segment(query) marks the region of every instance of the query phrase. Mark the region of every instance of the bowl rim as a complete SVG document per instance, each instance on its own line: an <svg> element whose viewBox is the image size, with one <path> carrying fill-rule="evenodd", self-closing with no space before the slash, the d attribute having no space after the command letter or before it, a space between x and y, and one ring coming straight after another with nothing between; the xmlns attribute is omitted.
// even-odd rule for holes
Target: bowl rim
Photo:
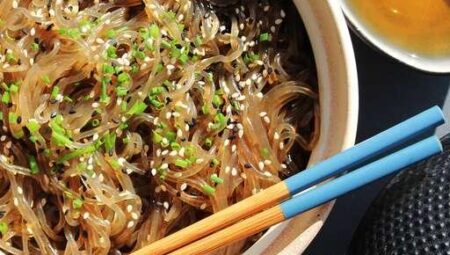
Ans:
<svg viewBox="0 0 450 255"><path fill-rule="evenodd" d="M314 163L353 145L355 141L358 117L358 87L356 63L352 43L346 22L338 1L330 0L293 0L299 11L311 42L315 58L319 82L319 94L321 106L321 123L320 132L330 137L322 135L311 156L309 164ZM244 253L245 255L264 254L298 254L304 251L317 234L331 211L334 203L330 202L304 214L279 224L270 229L251 247ZM330 121L337 118L329 115L331 111L339 112L342 117L342 123L338 124ZM335 137L331 137L329 128L330 124L334 126L340 125L341 129ZM339 88L328 87L334 83L329 76L340 77L341 84ZM332 97L336 92L344 98L338 99ZM334 38L334 45L325 39L329 37ZM331 70L340 70L341 74L333 74ZM339 109L333 108L331 104L337 104ZM330 143L335 143L331 148L327 148ZM305 218L307 219L307 223L301 221ZM293 226L299 224L304 226Z"/></svg>
<svg viewBox="0 0 450 255"><path fill-rule="evenodd" d="M350 27L362 40L372 47L397 61L417 70L429 73L443 74L450 73L450 57L440 59L438 58L433 58L419 57L412 53L402 49L399 47L383 39L365 25L364 24L351 9L345 0L340 0L342 9Z"/></svg>

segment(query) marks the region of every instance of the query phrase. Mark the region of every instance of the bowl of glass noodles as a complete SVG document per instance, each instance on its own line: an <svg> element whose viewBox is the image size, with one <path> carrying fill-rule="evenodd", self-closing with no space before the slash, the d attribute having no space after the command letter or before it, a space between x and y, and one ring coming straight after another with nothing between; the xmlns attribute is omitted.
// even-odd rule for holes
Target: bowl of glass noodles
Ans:
<svg viewBox="0 0 450 255"><path fill-rule="evenodd" d="M253 195L295 173L352 145L355 139L358 109L358 93L355 63L349 34L337 2L322 0L269 1L243 0L224 6L213 5L207 0L153 0L75 1L5 0L0 2L0 83L0 254L129 254L236 202ZM334 204L328 203L258 235L219 250L213 254L299 254L306 248L320 229Z"/></svg>

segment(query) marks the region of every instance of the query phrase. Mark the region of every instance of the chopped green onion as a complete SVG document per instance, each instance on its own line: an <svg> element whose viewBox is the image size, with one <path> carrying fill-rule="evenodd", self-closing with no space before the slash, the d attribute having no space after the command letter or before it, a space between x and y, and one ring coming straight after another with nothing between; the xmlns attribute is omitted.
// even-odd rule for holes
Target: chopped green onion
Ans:
<svg viewBox="0 0 450 255"><path fill-rule="evenodd" d="M125 85L129 84L132 79L130 75L127 73L122 73L118 75L117 80L120 84L124 84Z"/></svg>
<svg viewBox="0 0 450 255"><path fill-rule="evenodd" d="M202 106L202 113L206 115L209 114L209 109L208 104L207 106L206 104Z"/></svg>
<svg viewBox="0 0 450 255"><path fill-rule="evenodd" d="M9 112L9 114L8 119L9 123L14 124L18 123L17 122L18 117L16 113L12 112Z"/></svg>
<svg viewBox="0 0 450 255"><path fill-rule="evenodd" d="M214 188L207 184L203 184L205 185L202 185L203 192L208 195L213 195L215 192L215 188Z"/></svg>
<svg viewBox="0 0 450 255"><path fill-rule="evenodd" d="M140 51L134 51L133 54L134 57L142 60L145 59L146 55L144 52Z"/></svg>
<svg viewBox="0 0 450 255"><path fill-rule="evenodd" d="M124 144L128 144L130 142L130 138L128 136L122 139L122 140Z"/></svg>
<svg viewBox="0 0 450 255"><path fill-rule="evenodd" d="M171 142L176 140L176 133L171 131L167 131L165 132L165 136L170 142L171 140Z"/></svg>
<svg viewBox="0 0 450 255"><path fill-rule="evenodd" d="M7 53L6 56L6 61L9 62L15 62L16 60L16 59L13 53Z"/></svg>
<svg viewBox="0 0 450 255"><path fill-rule="evenodd" d="M157 66L156 71L156 73L160 73L164 68L164 67L160 62Z"/></svg>
<svg viewBox="0 0 450 255"><path fill-rule="evenodd" d="M168 41L164 40L161 41L161 46L164 48L168 49L172 48L172 46Z"/></svg>
<svg viewBox="0 0 450 255"><path fill-rule="evenodd" d="M213 143L212 139L208 137L208 138L205 139L204 144L206 147L210 148L211 147Z"/></svg>
<svg viewBox="0 0 450 255"><path fill-rule="evenodd" d="M51 99L55 100L58 95L59 95L60 91L60 90L59 86L54 86L51 93Z"/></svg>
<svg viewBox="0 0 450 255"><path fill-rule="evenodd" d="M270 156L270 152L268 148L263 148L261 151L261 155L263 159L268 159Z"/></svg>
<svg viewBox="0 0 450 255"><path fill-rule="evenodd" d="M217 159L215 158L211 160L210 165L211 167L215 167L219 165L220 163L221 162Z"/></svg>
<svg viewBox="0 0 450 255"><path fill-rule="evenodd" d="M176 150L177 151L181 149L181 145L175 142L172 142L170 145L172 149L172 150Z"/></svg>
<svg viewBox="0 0 450 255"><path fill-rule="evenodd" d="M217 176L217 174L212 174L210 177L211 181L213 181L213 182L218 184L222 184L224 181L223 179Z"/></svg>
<svg viewBox="0 0 450 255"><path fill-rule="evenodd" d="M34 42L31 44L31 49L35 51L38 51L40 48L39 44Z"/></svg>
<svg viewBox="0 0 450 255"><path fill-rule="evenodd" d="M99 126L100 122L100 120L98 119L94 119L91 121L91 125L94 127L95 127Z"/></svg>
<svg viewBox="0 0 450 255"><path fill-rule="evenodd" d="M66 103L67 102L72 103L73 102L73 98L72 100L69 96L64 96L63 99Z"/></svg>
<svg viewBox="0 0 450 255"><path fill-rule="evenodd" d="M150 95L152 96L159 95L164 92L165 88L164 90L164 87L160 86L156 87L153 87L150 91Z"/></svg>
<svg viewBox="0 0 450 255"><path fill-rule="evenodd" d="M79 198L77 198L72 201L72 205L74 209L81 209L81 208L83 205L83 200Z"/></svg>
<svg viewBox="0 0 450 255"><path fill-rule="evenodd" d="M104 64L103 63L102 68L103 73L109 74L113 74L115 72L114 67L108 64Z"/></svg>
<svg viewBox="0 0 450 255"><path fill-rule="evenodd" d="M107 36L109 39L113 39L117 36L117 32L115 30L111 29L110 28L107 32Z"/></svg>
<svg viewBox="0 0 450 255"><path fill-rule="evenodd" d="M102 81L101 85L101 89L100 102L103 103L108 104L110 102L110 98L107 93L107 89L108 83Z"/></svg>
<svg viewBox="0 0 450 255"><path fill-rule="evenodd" d="M115 147L116 138L117 136L115 132L110 132L112 133L108 133L104 136L104 140L105 148L108 153L112 152L112 151Z"/></svg>
<svg viewBox="0 0 450 255"><path fill-rule="evenodd" d="M10 95L9 91L5 91L3 95L2 94L2 98L1 101L6 104L9 104L10 102Z"/></svg>
<svg viewBox="0 0 450 255"><path fill-rule="evenodd" d="M0 232L3 236L4 235L8 232L9 228L7 224L7 223L2 221L1 223L0 221Z"/></svg>
<svg viewBox="0 0 450 255"><path fill-rule="evenodd" d="M160 144L162 141L164 137L162 135L155 131L152 131L153 135L152 136L152 141L157 144Z"/></svg>
<svg viewBox="0 0 450 255"><path fill-rule="evenodd" d="M31 174L37 174L41 171L40 170L35 157L31 155L30 155L28 159L29 160L29 164L31 172Z"/></svg>
<svg viewBox="0 0 450 255"><path fill-rule="evenodd" d="M116 86L116 92L117 96L126 96L128 93L128 89L122 86L118 86L117 88Z"/></svg>
<svg viewBox="0 0 450 255"><path fill-rule="evenodd" d="M109 46L106 51L107 57L113 59L117 58L116 48L113 46Z"/></svg>
<svg viewBox="0 0 450 255"><path fill-rule="evenodd" d="M151 24L149 28L149 33L152 38L155 38L159 37L160 33L160 31L159 27L155 24Z"/></svg>
<svg viewBox="0 0 450 255"><path fill-rule="evenodd" d="M215 108L219 108L223 103L223 102L222 98L218 95L217 94L213 96L213 98L212 102Z"/></svg>
<svg viewBox="0 0 450 255"><path fill-rule="evenodd" d="M46 84L50 84L51 83L51 79L50 79L49 75L43 75L45 76L41 77L42 82L44 82Z"/></svg>
<svg viewBox="0 0 450 255"><path fill-rule="evenodd" d="M10 92L17 93L19 89L19 86L17 84L13 83L12 85L11 83L10 89L9 87Z"/></svg>
<svg viewBox="0 0 450 255"><path fill-rule="evenodd" d="M202 37L199 35L198 35L195 37L194 38L193 42L196 47L197 47L201 46L203 42L202 41Z"/></svg>
<svg viewBox="0 0 450 255"><path fill-rule="evenodd" d="M101 142L99 146L99 144L92 144L82 148L76 150L66 154L61 157L57 160L57 163L60 164L75 158L77 158L83 155L91 154L97 151L98 148L101 144ZM71 144L73 142L69 140ZM67 140L69 139L67 138L66 138Z"/></svg>
<svg viewBox="0 0 450 255"><path fill-rule="evenodd" d="M40 127L40 125L35 119L31 119L26 125L26 126L30 132L31 133L35 133L39 131Z"/></svg>
<svg viewBox="0 0 450 255"><path fill-rule="evenodd" d="M183 54L177 59L179 59L181 63L186 64L188 62L189 58L187 54Z"/></svg>
<svg viewBox="0 0 450 255"><path fill-rule="evenodd" d="M270 36L269 33L263 33L261 34L260 35L259 39L261 42L268 41L270 40Z"/></svg>
<svg viewBox="0 0 450 255"><path fill-rule="evenodd" d="M147 109L148 105L147 106L144 102L140 102L140 101L134 104L127 113L127 114L132 115L134 115L142 113Z"/></svg>
<svg viewBox="0 0 450 255"><path fill-rule="evenodd" d="M225 128L226 127L226 123L228 119L221 113L217 113L215 117L214 118L214 122L215 122L212 128L215 130L221 130Z"/></svg>
<svg viewBox="0 0 450 255"><path fill-rule="evenodd" d="M3 121L4 118L3 113L4 112L0 111L0 121Z"/></svg>
<svg viewBox="0 0 450 255"><path fill-rule="evenodd" d="M138 65L136 64L132 64L131 67L130 73L133 74L134 74L138 73L139 69Z"/></svg>
<svg viewBox="0 0 450 255"><path fill-rule="evenodd" d="M190 163L186 160L180 159L176 159L175 164L177 166L181 168L185 168L189 166Z"/></svg>
<svg viewBox="0 0 450 255"><path fill-rule="evenodd" d="M161 102L157 99L158 98L154 96L150 96L149 98L150 100L150 104L157 108L157 109L161 109L164 105L165 104Z"/></svg>
<svg viewBox="0 0 450 255"><path fill-rule="evenodd" d="M55 143L60 146L65 146L70 145L74 142L67 137L65 135L57 132L52 132L52 138Z"/></svg>

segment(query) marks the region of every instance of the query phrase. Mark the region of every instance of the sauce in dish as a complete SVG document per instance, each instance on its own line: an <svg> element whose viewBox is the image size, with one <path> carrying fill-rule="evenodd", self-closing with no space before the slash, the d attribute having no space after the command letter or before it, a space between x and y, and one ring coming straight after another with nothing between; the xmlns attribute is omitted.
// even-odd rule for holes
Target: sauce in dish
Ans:
<svg viewBox="0 0 450 255"><path fill-rule="evenodd" d="M354 13L356 18L365 25L373 32L381 37L388 42L417 56L437 58L450 56L450 0L379 0L375 1L359 0L345 0L349 9Z"/></svg>

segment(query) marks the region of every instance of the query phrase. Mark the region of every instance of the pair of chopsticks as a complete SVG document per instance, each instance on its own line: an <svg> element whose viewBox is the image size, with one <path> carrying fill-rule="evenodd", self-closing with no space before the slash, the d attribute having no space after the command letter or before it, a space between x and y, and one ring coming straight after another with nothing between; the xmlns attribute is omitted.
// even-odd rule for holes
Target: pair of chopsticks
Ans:
<svg viewBox="0 0 450 255"><path fill-rule="evenodd" d="M225 245L229 244L260 232L274 225L336 198L344 194L381 178L399 171L403 168L443 151L439 140L433 136L415 143L392 153L395 149L416 138L425 132L431 130L444 122L444 116L439 107L433 107L381 133L303 171L273 186L166 237L147 246L133 253L133 255L140 255L149 254L153 255L168 254L178 255L195 254L205 254ZM329 178L358 167L357 169L321 185L316 185ZM379 159L376 158L387 153L391 153Z"/></svg>

